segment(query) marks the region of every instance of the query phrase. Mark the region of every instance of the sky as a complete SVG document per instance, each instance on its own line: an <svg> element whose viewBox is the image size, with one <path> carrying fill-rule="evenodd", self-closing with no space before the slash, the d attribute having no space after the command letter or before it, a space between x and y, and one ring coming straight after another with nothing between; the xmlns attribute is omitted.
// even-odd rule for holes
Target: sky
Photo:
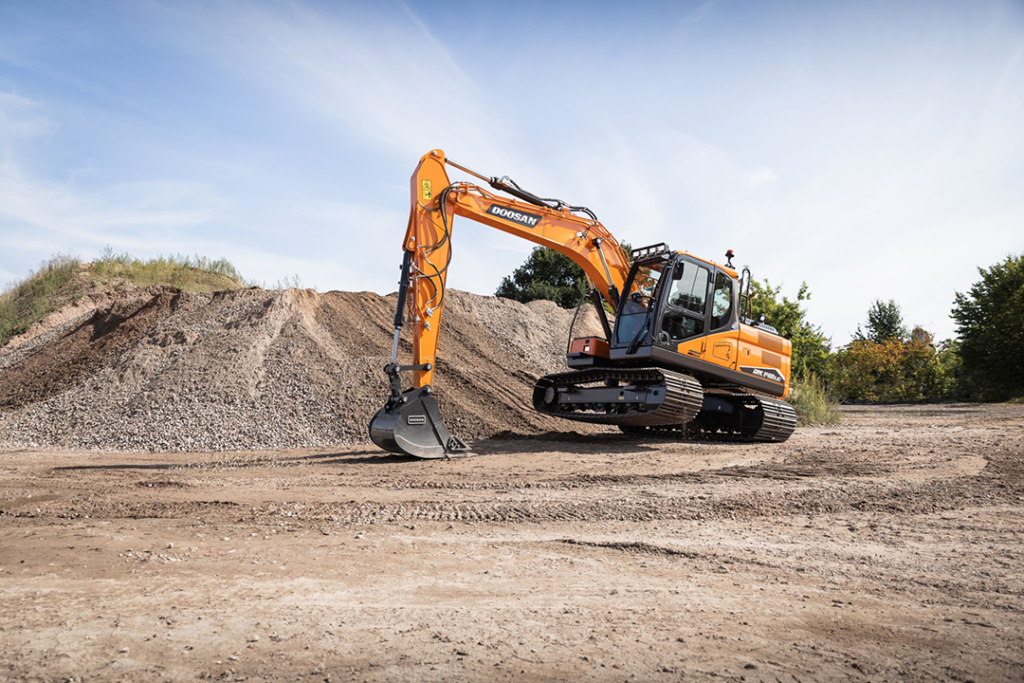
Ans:
<svg viewBox="0 0 1024 683"><path fill-rule="evenodd" d="M896 299L909 325L922 325L940 339L953 336L952 301L978 279L977 269L1024 251L1024 2L741 2L737 1L444 3L436 2L48 2L1 0L0 5L0 285L18 280L58 251L93 260L107 247L141 257L178 253L229 258L247 278L271 285L292 275L316 289L395 291L408 209L408 180L420 156L434 148L486 175L508 175L530 191L590 207L617 237L637 246L659 242L719 261L726 250L792 298L803 281L809 286L808 317L839 345L847 343L875 299ZM449 286L488 295L529 254L531 244L462 218L455 224Z"/></svg>

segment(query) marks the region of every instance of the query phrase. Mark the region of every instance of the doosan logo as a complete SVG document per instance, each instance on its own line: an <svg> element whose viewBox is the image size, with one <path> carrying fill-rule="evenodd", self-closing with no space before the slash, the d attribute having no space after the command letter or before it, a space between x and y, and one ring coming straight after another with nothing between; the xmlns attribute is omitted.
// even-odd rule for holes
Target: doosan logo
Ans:
<svg viewBox="0 0 1024 683"><path fill-rule="evenodd" d="M540 222L541 216L518 211L497 205L492 205L487 209L486 213L527 227L533 228Z"/></svg>

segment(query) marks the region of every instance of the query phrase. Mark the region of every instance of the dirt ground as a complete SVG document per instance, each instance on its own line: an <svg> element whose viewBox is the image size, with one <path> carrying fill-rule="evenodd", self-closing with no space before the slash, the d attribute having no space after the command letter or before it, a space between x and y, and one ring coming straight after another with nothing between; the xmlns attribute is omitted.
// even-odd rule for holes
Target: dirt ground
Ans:
<svg viewBox="0 0 1024 683"><path fill-rule="evenodd" d="M1024 406L850 407L841 427L802 428L784 445L691 444L613 434L493 439L475 442L476 458L424 462L391 458L371 448L223 453L128 454L35 450L0 451L0 680L449 680L897 680L1024 681Z"/></svg>

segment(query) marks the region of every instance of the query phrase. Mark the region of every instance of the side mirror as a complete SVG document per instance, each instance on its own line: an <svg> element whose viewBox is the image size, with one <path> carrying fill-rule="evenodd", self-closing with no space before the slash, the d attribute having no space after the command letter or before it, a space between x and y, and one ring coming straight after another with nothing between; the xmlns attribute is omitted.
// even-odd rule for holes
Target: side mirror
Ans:
<svg viewBox="0 0 1024 683"><path fill-rule="evenodd" d="M681 280L683 276L685 264L681 262L676 265L673 272L672 280L677 281Z"/></svg>

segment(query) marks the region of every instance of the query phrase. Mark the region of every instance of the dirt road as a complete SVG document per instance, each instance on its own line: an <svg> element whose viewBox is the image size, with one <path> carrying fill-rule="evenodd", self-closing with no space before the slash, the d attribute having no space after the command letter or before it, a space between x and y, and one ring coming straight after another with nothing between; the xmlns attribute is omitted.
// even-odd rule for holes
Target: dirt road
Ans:
<svg viewBox="0 0 1024 683"><path fill-rule="evenodd" d="M1018 681L1024 679L1024 405L849 409L842 427L800 429L788 443L751 446L692 444L609 435L477 441L477 458L427 462L394 460L373 449L201 454L124 454L20 450L0 452L0 680L436 680L903 680Z"/></svg>

